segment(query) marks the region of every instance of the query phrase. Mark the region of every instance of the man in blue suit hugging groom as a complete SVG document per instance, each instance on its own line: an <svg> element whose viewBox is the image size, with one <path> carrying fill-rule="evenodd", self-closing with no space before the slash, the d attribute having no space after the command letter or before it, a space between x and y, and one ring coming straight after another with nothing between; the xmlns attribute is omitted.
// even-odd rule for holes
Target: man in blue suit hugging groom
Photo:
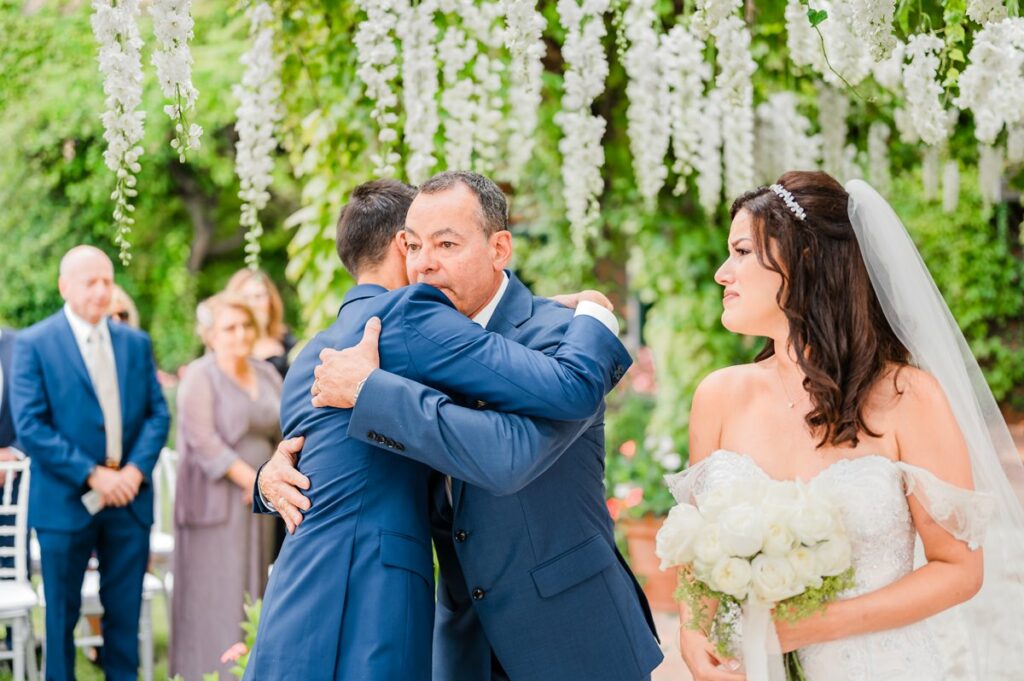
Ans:
<svg viewBox="0 0 1024 681"><path fill-rule="evenodd" d="M381 181L357 188L339 220L338 253L359 282L346 296L337 321L304 349L289 373L282 400L282 429L288 436L305 436L299 468L308 480L312 504L295 533L287 538L266 592L260 627L245 678L255 680L316 679L430 679L434 600L430 540L431 490L447 488L442 481L432 486L432 469L414 459L382 454L378 445L396 453L421 444L402 441L400 431L351 433L352 410L313 407L308 395L321 389L313 373L322 350L356 343L372 318L384 321L378 344L383 368L458 396L461 401L531 416L567 419L556 427L552 422L509 423L504 436L524 452L512 467L519 487L540 476L588 425L588 420L631 361L611 329L614 317L591 301L582 303L575 316L560 306L558 337L541 353L483 329L484 316L500 319L502 292L523 287L502 269L511 255L511 235L506 231L507 211L502 193L486 177L456 172L428 182L418 194L450 216L446 222L419 223L421 232L414 231L413 213L404 221L414 190L394 181ZM434 252L434 245L461 266L464 275L408 287L405 253ZM469 286L471 275L492 273L491 287ZM270 493L266 499L283 510L289 509L285 495Z"/></svg>

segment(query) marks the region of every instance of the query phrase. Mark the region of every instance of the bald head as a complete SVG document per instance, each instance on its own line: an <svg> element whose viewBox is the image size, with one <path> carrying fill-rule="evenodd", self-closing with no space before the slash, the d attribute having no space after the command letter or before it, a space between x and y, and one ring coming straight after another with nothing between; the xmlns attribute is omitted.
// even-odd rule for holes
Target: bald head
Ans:
<svg viewBox="0 0 1024 681"><path fill-rule="evenodd" d="M92 246L80 245L69 250L61 260L58 281L60 293L74 313L91 324L97 324L103 317L109 308L113 287L113 264L109 257L101 250Z"/></svg>

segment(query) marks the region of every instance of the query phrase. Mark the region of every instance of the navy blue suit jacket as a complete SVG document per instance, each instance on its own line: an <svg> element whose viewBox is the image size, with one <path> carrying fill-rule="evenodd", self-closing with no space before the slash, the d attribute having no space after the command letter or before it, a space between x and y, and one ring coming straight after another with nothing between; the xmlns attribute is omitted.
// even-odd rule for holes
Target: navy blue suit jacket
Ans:
<svg viewBox="0 0 1024 681"><path fill-rule="evenodd" d="M102 412L85 363L63 310L19 333L15 348L11 398L18 439L31 459L31 481L29 499L29 524L37 529L71 532L85 527L92 520L80 497L89 490L86 481L92 469L106 459L106 437ZM157 380L150 339L145 333L120 324L107 322L120 389L122 429L122 464L136 465L146 479L129 508L141 525L153 524L152 470L165 443L169 427L169 413Z"/></svg>
<svg viewBox="0 0 1024 681"><path fill-rule="evenodd" d="M663 659L646 599L614 542L613 526L605 505L603 406L590 412L582 421L567 423L464 408L440 392L379 370L370 376L361 393L350 424L349 435L382 446L365 435L370 431L398 443L385 454L389 459L403 457L454 476L452 509L441 485L436 490L433 537L441 567L434 642L433 681L491 681L492 653L514 681L639 681ZM538 351L552 352L562 340L572 313L550 301L533 297L525 286L513 280L487 328Z"/></svg>
<svg viewBox="0 0 1024 681"><path fill-rule="evenodd" d="M12 413L10 395L10 390L13 362L13 353L16 334L13 330L4 328L0 337L0 367L2 367L3 381L0 387L0 395L2 395L2 403L0 403L0 448L7 447L14 447L21 450L16 438L16 433Z"/></svg>
<svg viewBox="0 0 1024 681"><path fill-rule="evenodd" d="M571 419L591 413L631 363L619 340L594 318L580 316L571 324L563 342L550 358L487 332L457 311L442 293L424 284L389 292L379 286L361 285L349 290L336 322L306 345L287 375L282 396L282 429L285 437L306 436L298 467L310 480L311 507L295 534L286 538L264 598L259 632L244 678L250 681L429 681L434 603L432 552L430 542L430 468L399 456L382 456L376 448L347 435L351 410L311 407L310 389L321 349L350 347L360 341L366 321L373 315L383 320L379 348L382 367L459 394L475 404L491 404L508 411ZM362 435L386 447L399 448L398 440L365 431Z"/></svg>

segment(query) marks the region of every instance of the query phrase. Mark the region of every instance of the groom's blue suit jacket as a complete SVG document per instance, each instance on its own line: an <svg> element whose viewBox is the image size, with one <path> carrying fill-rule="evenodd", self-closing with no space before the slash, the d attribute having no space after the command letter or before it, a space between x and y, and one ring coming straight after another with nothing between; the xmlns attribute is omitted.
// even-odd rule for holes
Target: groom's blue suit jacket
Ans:
<svg viewBox="0 0 1024 681"><path fill-rule="evenodd" d="M257 638L244 678L250 681L428 681L430 677L434 598L430 521L430 468L400 456L383 455L378 448L348 435L351 410L311 407L310 389L321 349L350 347L359 341L370 316L381 317L380 358L384 369L442 389L472 403L524 414L579 420L594 410L632 361L616 337L596 319L579 315L570 325L563 341L550 357L487 332L456 311L442 293L424 284L389 292L378 286L360 285L347 293L337 321L307 344L288 373L282 396L282 429L286 437L306 436L298 468L309 477L311 508L296 533L286 538L266 591ZM406 446L380 433L363 432L362 436L381 446L397 449ZM522 475L537 476L540 470L525 465ZM377 407L403 419L391 404Z"/></svg>
<svg viewBox="0 0 1024 681"><path fill-rule="evenodd" d="M441 392L380 370L370 375L354 410L348 434L388 450L378 454L393 462L406 457L453 476L451 505L443 484L435 487L434 541L441 567L434 639L433 681L492 681L497 662L512 681L640 681L663 659L646 599L616 546L604 492L604 408L599 405L577 422L569 423L464 408ZM513 278L487 329L534 349L552 353L570 332L570 312L548 300L533 297L525 286ZM380 444L381 436L395 445Z"/></svg>

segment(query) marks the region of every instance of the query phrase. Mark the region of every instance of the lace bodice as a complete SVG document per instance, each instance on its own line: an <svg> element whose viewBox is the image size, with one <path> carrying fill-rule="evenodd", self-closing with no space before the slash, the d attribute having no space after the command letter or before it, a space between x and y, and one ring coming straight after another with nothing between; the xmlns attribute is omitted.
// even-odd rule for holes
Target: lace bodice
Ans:
<svg viewBox="0 0 1024 681"><path fill-rule="evenodd" d="M935 520L955 536L973 546L981 541L991 508L990 497L944 483L926 470L875 454L837 461L807 482L826 491L838 506L852 549L855 585L840 597L850 598L882 588L914 570L916 533L906 495L913 493ZM935 681L946 678L948 665L926 621L904 627L812 646L799 651L808 681ZM678 501L700 497L703 492L728 483L753 478L770 478L751 457L720 449L699 464L668 481Z"/></svg>

